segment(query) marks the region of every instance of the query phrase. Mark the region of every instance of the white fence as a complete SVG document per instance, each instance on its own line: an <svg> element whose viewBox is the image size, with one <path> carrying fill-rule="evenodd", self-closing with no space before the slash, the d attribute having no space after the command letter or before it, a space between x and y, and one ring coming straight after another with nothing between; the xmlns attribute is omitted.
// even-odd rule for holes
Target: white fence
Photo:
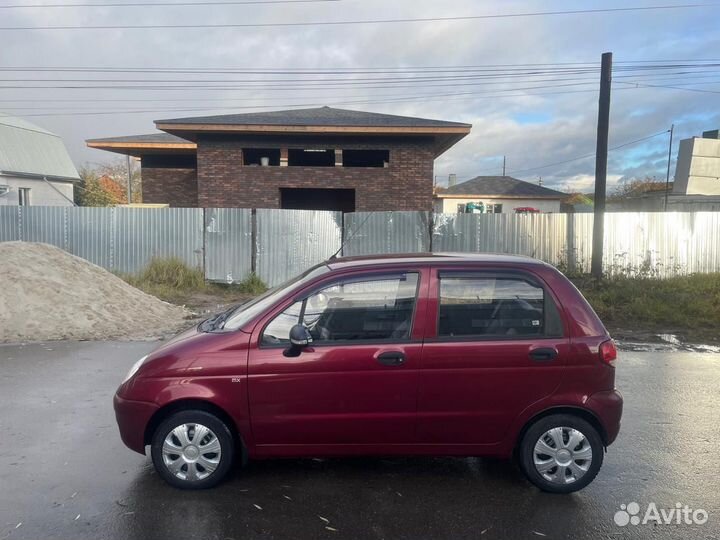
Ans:
<svg viewBox="0 0 720 540"><path fill-rule="evenodd" d="M50 243L113 271L133 273L140 270L154 257L177 256L189 265L202 268L208 280L238 282L254 272L269 285L275 285L338 252L344 237L343 255L433 251L438 252L489 252L528 255L573 270L588 271L591 255L593 214L433 214L425 212L388 212L344 214L318 211L227 209L220 208L188 209L83 208L65 207L0 207L0 241L18 240ZM720 271L720 212L662 213L606 213L604 262L607 273L641 271L661 276Z"/></svg>

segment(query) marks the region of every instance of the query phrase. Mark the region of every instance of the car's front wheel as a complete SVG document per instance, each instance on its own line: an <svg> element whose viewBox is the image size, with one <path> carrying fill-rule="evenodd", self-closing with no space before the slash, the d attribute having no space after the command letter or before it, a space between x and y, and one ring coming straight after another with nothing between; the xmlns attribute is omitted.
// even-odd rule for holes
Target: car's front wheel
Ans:
<svg viewBox="0 0 720 540"><path fill-rule="evenodd" d="M213 487L219 483L232 467L235 449L232 435L227 425L216 416L204 411L196 410L184 410L176 413L164 420L154 432L151 445L151 452L154 465L159 475L170 484L176 487L187 489L201 489Z"/></svg>
<svg viewBox="0 0 720 540"><path fill-rule="evenodd" d="M568 493L580 490L589 484L599 472L604 456L604 446L598 431L587 421L577 416L565 414L556 414L539 419L527 430L520 443L519 454L521 467L527 478L543 491L558 493Z"/></svg>

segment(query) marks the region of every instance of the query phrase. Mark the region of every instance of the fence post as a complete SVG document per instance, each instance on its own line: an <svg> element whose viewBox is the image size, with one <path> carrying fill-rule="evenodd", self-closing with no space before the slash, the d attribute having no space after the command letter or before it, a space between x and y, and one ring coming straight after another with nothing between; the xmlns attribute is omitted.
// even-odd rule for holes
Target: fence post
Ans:
<svg viewBox="0 0 720 540"><path fill-rule="evenodd" d="M18 205L17 210L17 224L18 238L19 242L24 240L23 236L23 214L22 212L23 206Z"/></svg>
<svg viewBox="0 0 720 540"><path fill-rule="evenodd" d="M70 252L69 237L69 226L68 222L69 216L68 217L69 207L63 208L63 249L68 252ZM70 207L71 208L75 207Z"/></svg>
<svg viewBox="0 0 720 540"><path fill-rule="evenodd" d="M575 232L575 213L567 213L566 216L567 223L566 224L566 254L568 273L575 273L577 264L576 257Z"/></svg>
<svg viewBox="0 0 720 540"><path fill-rule="evenodd" d="M257 209L253 208L251 211L251 274L257 274L257 250L258 246L257 233Z"/></svg>
<svg viewBox="0 0 720 540"><path fill-rule="evenodd" d="M116 207L111 207L109 214L109 228L110 232L109 237L110 237L109 250L109 270L115 270L115 249L117 232L116 215Z"/></svg>
<svg viewBox="0 0 720 540"><path fill-rule="evenodd" d="M340 241L340 251L339 256L342 257L344 256L345 246L344 242L345 238L345 217L346 213L341 211L341 215L340 234L341 232Z"/></svg>
<svg viewBox="0 0 720 540"><path fill-rule="evenodd" d="M429 242L428 246L429 248L429 252L432 253L433 251L433 245L434 223L434 215L435 215L433 211L430 211L428 215L429 215L428 223L429 233Z"/></svg>
<svg viewBox="0 0 720 540"><path fill-rule="evenodd" d="M207 266L206 262L207 244L207 232L206 211L206 207L201 208L202 214L201 218L202 228L202 270L204 278L207 282Z"/></svg>

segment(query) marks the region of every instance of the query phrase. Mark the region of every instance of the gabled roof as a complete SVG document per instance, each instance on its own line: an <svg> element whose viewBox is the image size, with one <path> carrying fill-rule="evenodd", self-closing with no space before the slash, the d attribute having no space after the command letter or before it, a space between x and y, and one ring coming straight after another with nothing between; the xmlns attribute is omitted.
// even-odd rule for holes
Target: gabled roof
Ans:
<svg viewBox="0 0 720 540"><path fill-rule="evenodd" d="M443 198L488 196L499 197L526 198L540 198L561 199L565 198L567 194L508 176L479 176L472 179L448 188L439 193L438 196Z"/></svg>
<svg viewBox="0 0 720 540"><path fill-rule="evenodd" d="M299 109L210 116L156 120L156 125L169 125L186 124L190 125L255 126L317 126L334 127L431 128L471 128L471 125L462 123L412 117L384 114L326 107Z"/></svg>
<svg viewBox="0 0 720 540"><path fill-rule="evenodd" d="M60 137L44 129L19 118L0 115L0 173L33 178L42 178L66 180L79 180L79 175Z"/></svg>

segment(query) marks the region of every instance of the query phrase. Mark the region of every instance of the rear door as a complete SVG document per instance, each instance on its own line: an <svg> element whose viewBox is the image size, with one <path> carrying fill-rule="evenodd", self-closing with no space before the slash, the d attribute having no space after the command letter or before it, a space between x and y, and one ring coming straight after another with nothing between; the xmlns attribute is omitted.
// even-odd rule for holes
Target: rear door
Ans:
<svg viewBox="0 0 720 540"><path fill-rule="evenodd" d="M570 346L555 299L544 283L531 273L506 270L432 269L428 307L428 334L423 351L419 383L418 437L420 443L466 444L491 444L501 441L514 418L529 405L552 394L559 385Z"/></svg>
<svg viewBox="0 0 720 540"><path fill-rule="evenodd" d="M353 273L327 280L279 308L255 329L249 359L249 393L252 428L256 444L277 447L277 453L287 455L288 445L293 445L298 453L304 453L300 446L334 445L339 454L350 450L341 445L380 445L415 442L418 371L421 358L423 328L417 321L424 321L424 302L417 301L420 291L428 285L428 269L409 268L382 272ZM296 357L286 357L289 329L300 321L310 330L314 341Z"/></svg>

